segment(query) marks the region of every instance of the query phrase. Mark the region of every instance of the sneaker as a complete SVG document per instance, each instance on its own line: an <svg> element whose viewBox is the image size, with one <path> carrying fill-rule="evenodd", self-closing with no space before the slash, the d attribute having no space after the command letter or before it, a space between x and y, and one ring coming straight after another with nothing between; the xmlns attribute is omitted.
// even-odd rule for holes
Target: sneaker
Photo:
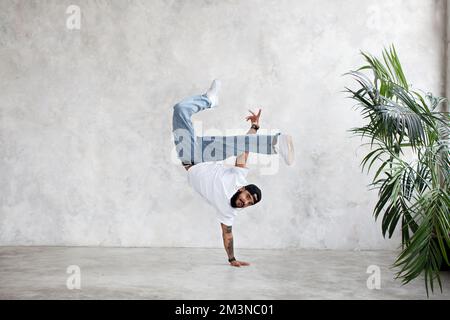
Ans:
<svg viewBox="0 0 450 320"><path fill-rule="evenodd" d="M214 79L210 87L205 94L209 99L211 102L211 108L217 107L219 103L219 99L218 95L221 85L221 84L220 80Z"/></svg>
<svg viewBox="0 0 450 320"><path fill-rule="evenodd" d="M294 148L292 138L290 135L281 134L277 136L277 140L274 145L274 149L276 153L281 155L286 164L290 166L294 161Z"/></svg>

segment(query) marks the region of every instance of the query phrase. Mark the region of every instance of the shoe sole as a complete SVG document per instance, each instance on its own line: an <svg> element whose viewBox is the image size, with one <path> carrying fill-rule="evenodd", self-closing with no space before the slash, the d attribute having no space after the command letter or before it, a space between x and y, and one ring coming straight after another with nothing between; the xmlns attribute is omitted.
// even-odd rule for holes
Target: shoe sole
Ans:
<svg viewBox="0 0 450 320"><path fill-rule="evenodd" d="M211 108L215 108L219 106L219 99L218 95L221 87L221 81L216 79L214 79L210 87L206 92L207 97L213 102ZM213 91L213 87L215 87L214 93L210 96L208 96L208 91Z"/></svg>
<svg viewBox="0 0 450 320"><path fill-rule="evenodd" d="M285 159L284 157L284 159L287 165L292 165L295 159L294 158L294 149L292 137L290 135L286 135L285 138L286 138L285 142L287 147L288 152Z"/></svg>

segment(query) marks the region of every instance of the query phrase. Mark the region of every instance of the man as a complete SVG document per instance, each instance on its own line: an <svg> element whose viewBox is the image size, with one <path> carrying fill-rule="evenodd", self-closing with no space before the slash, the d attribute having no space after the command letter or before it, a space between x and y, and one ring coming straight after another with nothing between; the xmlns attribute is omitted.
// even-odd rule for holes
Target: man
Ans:
<svg viewBox="0 0 450 320"><path fill-rule="evenodd" d="M256 114L251 111L246 120L251 122L251 127L246 135L236 136L196 136L191 119L192 115L200 111L216 108L219 103L218 93L221 85L218 80L214 80L209 89L203 94L190 97L185 99L174 106L173 119L173 130L174 140L178 156L188 173L188 183L210 204L216 208L218 219L221 225L224 246L228 256L228 260L231 265L237 267L250 265L249 263L236 260L234 253L232 227L234 218L241 209L254 205L261 201L261 191L255 184L248 184L246 178L248 171L246 164L249 152L265 154L280 154L286 163L290 166L294 160L294 150L291 136L279 133L274 135L257 135L261 110ZM218 162L231 156L237 156L234 168Z"/></svg>

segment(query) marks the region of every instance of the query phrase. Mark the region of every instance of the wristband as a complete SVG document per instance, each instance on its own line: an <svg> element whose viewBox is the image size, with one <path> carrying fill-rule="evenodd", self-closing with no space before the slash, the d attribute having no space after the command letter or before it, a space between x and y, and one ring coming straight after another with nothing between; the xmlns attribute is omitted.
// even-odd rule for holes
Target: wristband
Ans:
<svg viewBox="0 0 450 320"><path fill-rule="evenodd" d="M251 129L255 129L256 131L260 128L259 125L255 124L252 124L251 127Z"/></svg>
<svg viewBox="0 0 450 320"><path fill-rule="evenodd" d="M233 257L227 260L230 262L230 263L234 261L236 261L235 257Z"/></svg>

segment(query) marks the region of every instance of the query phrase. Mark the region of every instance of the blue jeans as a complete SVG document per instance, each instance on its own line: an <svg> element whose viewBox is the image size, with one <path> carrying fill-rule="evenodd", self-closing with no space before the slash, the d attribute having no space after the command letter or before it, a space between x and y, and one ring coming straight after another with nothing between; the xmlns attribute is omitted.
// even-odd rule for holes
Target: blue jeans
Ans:
<svg viewBox="0 0 450 320"><path fill-rule="evenodd" d="M264 154L274 154L273 146L274 138L280 134L270 135L258 135L254 134L231 136L196 136L191 119L192 115L203 110L211 108L211 100L204 94L189 97L176 104L173 108L173 133L177 154L183 165L211 161L220 161L232 156L237 156L245 152L250 152Z"/></svg>

